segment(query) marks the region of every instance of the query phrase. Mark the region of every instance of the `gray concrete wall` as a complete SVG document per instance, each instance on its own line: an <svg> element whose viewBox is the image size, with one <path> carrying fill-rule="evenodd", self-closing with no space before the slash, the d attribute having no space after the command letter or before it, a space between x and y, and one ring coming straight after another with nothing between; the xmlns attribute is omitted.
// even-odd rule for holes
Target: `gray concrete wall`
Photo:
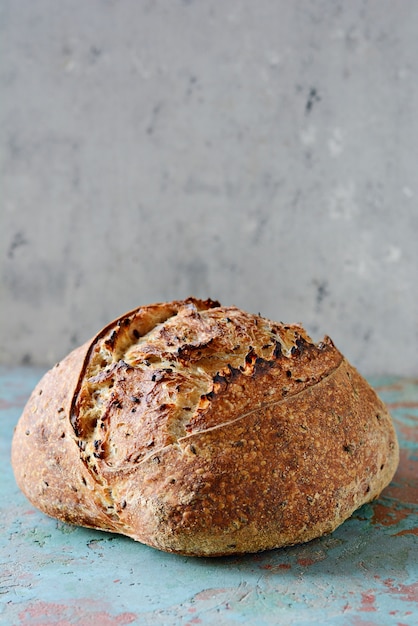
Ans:
<svg viewBox="0 0 418 626"><path fill-rule="evenodd" d="M414 0L369 1L301 0L123 0L0 0L1 266L0 292L1 362L52 364L114 317L141 304L193 295L218 299L281 321L302 321L317 341L326 333L363 373L418 374L418 175L418 3Z"/></svg>

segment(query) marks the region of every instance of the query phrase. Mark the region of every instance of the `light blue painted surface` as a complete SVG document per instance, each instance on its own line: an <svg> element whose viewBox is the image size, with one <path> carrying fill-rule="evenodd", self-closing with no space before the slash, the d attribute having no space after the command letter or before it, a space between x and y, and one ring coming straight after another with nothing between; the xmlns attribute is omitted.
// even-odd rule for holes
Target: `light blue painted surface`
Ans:
<svg viewBox="0 0 418 626"><path fill-rule="evenodd" d="M401 445L401 464L393 482L375 503L363 507L332 535L301 546L254 555L216 559L195 559L162 553L123 537L65 525L47 517L33 508L19 491L14 481L9 459L12 431L29 394L42 374L39 369L23 368L8 370L0 370L1 537L0 542L1 581L0 586L0 623L13 626L134 625L208 625L266 624L354 626L417 625L418 616L418 381L382 378L371 381L388 404L395 419Z"/></svg>

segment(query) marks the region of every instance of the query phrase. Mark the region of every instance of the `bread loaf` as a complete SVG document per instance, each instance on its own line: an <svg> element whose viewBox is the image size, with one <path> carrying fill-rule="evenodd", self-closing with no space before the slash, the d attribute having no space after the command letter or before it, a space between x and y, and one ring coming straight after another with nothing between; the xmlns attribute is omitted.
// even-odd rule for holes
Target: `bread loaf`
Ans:
<svg viewBox="0 0 418 626"><path fill-rule="evenodd" d="M300 325L277 323L210 300L191 299L141 307L120 317L46 373L33 392L16 427L12 448L12 463L18 485L33 504L47 514L65 522L122 534L162 550L189 555L212 556L259 551L304 542L333 531L363 504L376 498L393 477L398 461L398 444L390 415L373 390L327 338L315 345Z"/></svg>

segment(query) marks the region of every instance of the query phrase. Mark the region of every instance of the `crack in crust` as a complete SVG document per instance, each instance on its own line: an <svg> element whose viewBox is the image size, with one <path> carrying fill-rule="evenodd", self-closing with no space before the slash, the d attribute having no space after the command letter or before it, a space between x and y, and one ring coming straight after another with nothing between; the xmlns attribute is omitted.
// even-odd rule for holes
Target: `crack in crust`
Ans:
<svg viewBox="0 0 418 626"><path fill-rule="evenodd" d="M230 420L214 425L208 427L198 431L199 434L202 435L233 425L245 419L261 410L270 409L286 402L290 396L285 396L280 399L270 402L260 404L250 410L245 412ZM315 384L321 383L325 378L329 379L334 376L344 363L344 358L339 363L334 366L331 370L326 372L323 376L316 380L315 379ZM188 441L194 439L193 435L197 433L191 432L183 436L179 437L176 443L179 444L182 449L184 449L188 443ZM149 453L141 459L140 463L145 463L153 456L161 453L169 446L164 446ZM305 394L311 385L308 385L290 395L294 397Z"/></svg>

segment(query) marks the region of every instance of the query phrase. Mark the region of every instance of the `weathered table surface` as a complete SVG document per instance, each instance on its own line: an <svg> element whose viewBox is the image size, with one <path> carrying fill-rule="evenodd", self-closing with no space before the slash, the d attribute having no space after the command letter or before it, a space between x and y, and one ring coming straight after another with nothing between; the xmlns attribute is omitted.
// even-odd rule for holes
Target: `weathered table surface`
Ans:
<svg viewBox="0 0 418 626"><path fill-rule="evenodd" d="M373 504L365 505L331 535L301 546L254 555L213 559L188 558L163 553L123 537L69 526L51 519L34 509L15 485L9 459L12 431L30 392L43 372L33 368L0 368L0 458L1 462L0 623L14 625L103 626L133 624L149 625L238 624L325 624L351 626L418 625L418 380L376 377L370 381L392 412L401 444L401 462L393 482Z"/></svg>

